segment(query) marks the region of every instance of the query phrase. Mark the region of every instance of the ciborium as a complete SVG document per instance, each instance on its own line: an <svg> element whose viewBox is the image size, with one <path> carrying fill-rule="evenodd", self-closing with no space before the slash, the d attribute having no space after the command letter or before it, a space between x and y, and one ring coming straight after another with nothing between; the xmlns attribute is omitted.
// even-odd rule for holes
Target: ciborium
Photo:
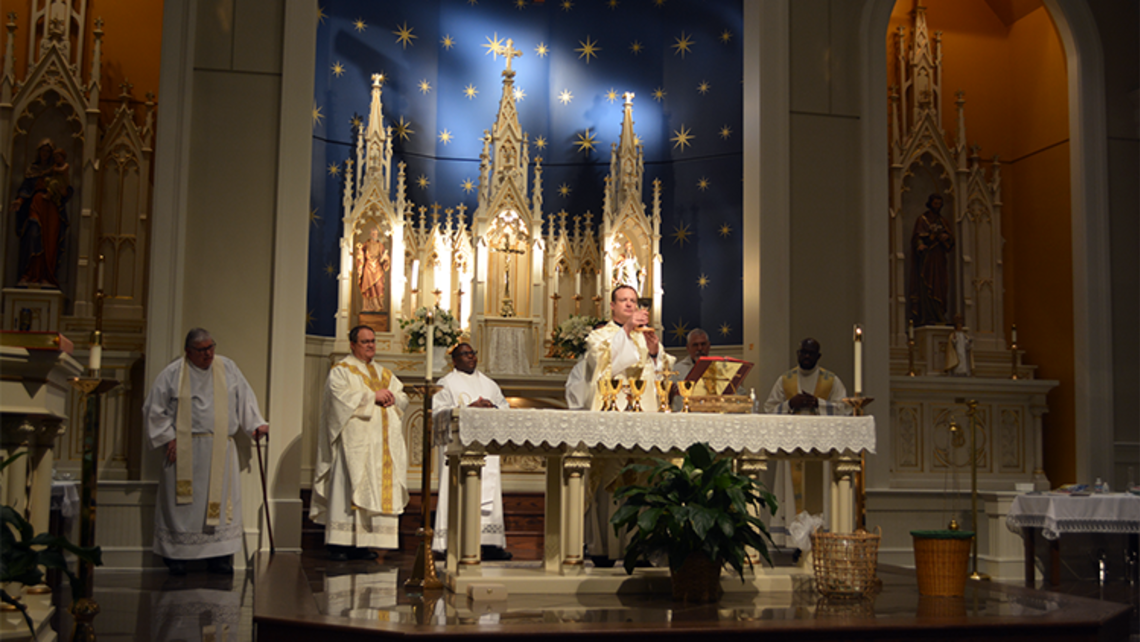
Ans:
<svg viewBox="0 0 1140 642"><path fill-rule="evenodd" d="M691 411L690 402L690 398L693 392L696 382L694 381L682 381L677 382L679 394L682 396L683 401L682 410L680 411L687 413Z"/></svg>
<svg viewBox="0 0 1140 642"><path fill-rule="evenodd" d="M647 388L648 381L643 379L633 379L628 381L628 392L627 397L629 401L625 411L638 412L642 412L642 408L640 400Z"/></svg>

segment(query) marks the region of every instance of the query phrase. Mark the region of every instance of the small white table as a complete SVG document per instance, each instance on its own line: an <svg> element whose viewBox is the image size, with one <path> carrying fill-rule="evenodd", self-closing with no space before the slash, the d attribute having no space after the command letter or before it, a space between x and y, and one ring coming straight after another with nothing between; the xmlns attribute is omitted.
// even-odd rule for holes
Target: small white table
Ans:
<svg viewBox="0 0 1140 642"><path fill-rule="evenodd" d="M1031 587L1035 585L1035 535L1038 530L1050 544L1050 585L1057 586L1060 582L1060 536L1065 533L1120 533L1129 535L1129 546L1134 556L1140 536L1140 497L1124 493L1110 493L1075 496L1063 493L1033 493L1016 497L1007 516L1007 528L1022 535L1025 553L1025 585Z"/></svg>
<svg viewBox="0 0 1140 642"><path fill-rule="evenodd" d="M449 530L445 582L451 590L462 590L460 580L478 579L482 574L480 556L481 471L486 454L545 456L546 474L543 572L547 578L583 575L584 476L595 459L678 455L695 442L707 442L717 452L735 454L740 471L756 476L766 469L769 458L790 456L831 460L833 464L831 528L834 533L854 531L854 474L861 470L861 454L875 452L874 417L838 417L732 414L603 412L556 410L506 410L459 408L435 417L435 442L445 445L450 464Z"/></svg>

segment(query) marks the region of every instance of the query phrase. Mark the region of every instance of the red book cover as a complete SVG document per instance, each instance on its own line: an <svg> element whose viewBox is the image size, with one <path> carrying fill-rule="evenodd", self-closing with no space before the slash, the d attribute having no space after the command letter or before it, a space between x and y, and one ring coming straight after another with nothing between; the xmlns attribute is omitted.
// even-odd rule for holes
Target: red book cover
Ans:
<svg viewBox="0 0 1140 642"><path fill-rule="evenodd" d="M700 357L686 377L685 381L694 381L703 380L707 391L711 394L734 394L745 377L753 367L753 363L729 357L719 357L707 356Z"/></svg>

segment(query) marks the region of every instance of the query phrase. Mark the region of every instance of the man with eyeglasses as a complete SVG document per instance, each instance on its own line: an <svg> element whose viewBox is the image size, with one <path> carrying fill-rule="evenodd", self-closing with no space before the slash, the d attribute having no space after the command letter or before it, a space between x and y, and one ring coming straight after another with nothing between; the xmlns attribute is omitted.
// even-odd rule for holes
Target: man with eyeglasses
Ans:
<svg viewBox="0 0 1140 642"><path fill-rule="evenodd" d="M325 525L328 554L331 561L374 560L379 555L370 548L398 549L398 521L409 499L407 484L407 453L402 428L402 414L408 402L402 383L390 370L373 361L376 349L374 330L361 324L349 332L351 354L343 358L330 369L323 396L317 458L310 517L316 523Z"/></svg>
<svg viewBox="0 0 1140 642"><path fill-rule="evenodd" d="M184 342L185 357L172 361L157 377L144 402L143 415L152 448L163 448L164 463L158 486L153 551L164 559L172 576L186 575L188 561L206 559L209 573L233 575L232 555L242 550L243 526L238 461L233 439L240 427L256 440L268 433L268 426L260 413L256 396L234 361L216 354L216 344L208 331L195 327L188 334Z"/></svg>
<svg viewBox="0 0 1140 642"><path fill-rule="evenodd" d="M432 415L438 415L460 406L479 408L509 408L499 386L491 379L477 370L477 352L466 342L455 345L451 353L454 370L437 381L442 389L433 396ZM513 554L505 550L506 544L502 499L500 456L488 455L484 461L481 506L481 553L484 560L510 560ZM439 447L439 490L432 550L443 551L447 548L448 499L448 467L444 447Z"/></svg>

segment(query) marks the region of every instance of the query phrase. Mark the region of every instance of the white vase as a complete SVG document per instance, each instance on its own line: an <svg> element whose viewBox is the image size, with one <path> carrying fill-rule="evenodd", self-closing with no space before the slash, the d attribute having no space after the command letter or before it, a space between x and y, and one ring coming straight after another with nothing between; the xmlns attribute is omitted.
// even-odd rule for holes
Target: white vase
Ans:
<svg viewBox="0 0 1140 642"><path fill-rule="evenodd" d="M432 368L434 373L439 374L443 372L446 367L447 361L447 347L436 345L433 348L433 361Z"/></svg>

